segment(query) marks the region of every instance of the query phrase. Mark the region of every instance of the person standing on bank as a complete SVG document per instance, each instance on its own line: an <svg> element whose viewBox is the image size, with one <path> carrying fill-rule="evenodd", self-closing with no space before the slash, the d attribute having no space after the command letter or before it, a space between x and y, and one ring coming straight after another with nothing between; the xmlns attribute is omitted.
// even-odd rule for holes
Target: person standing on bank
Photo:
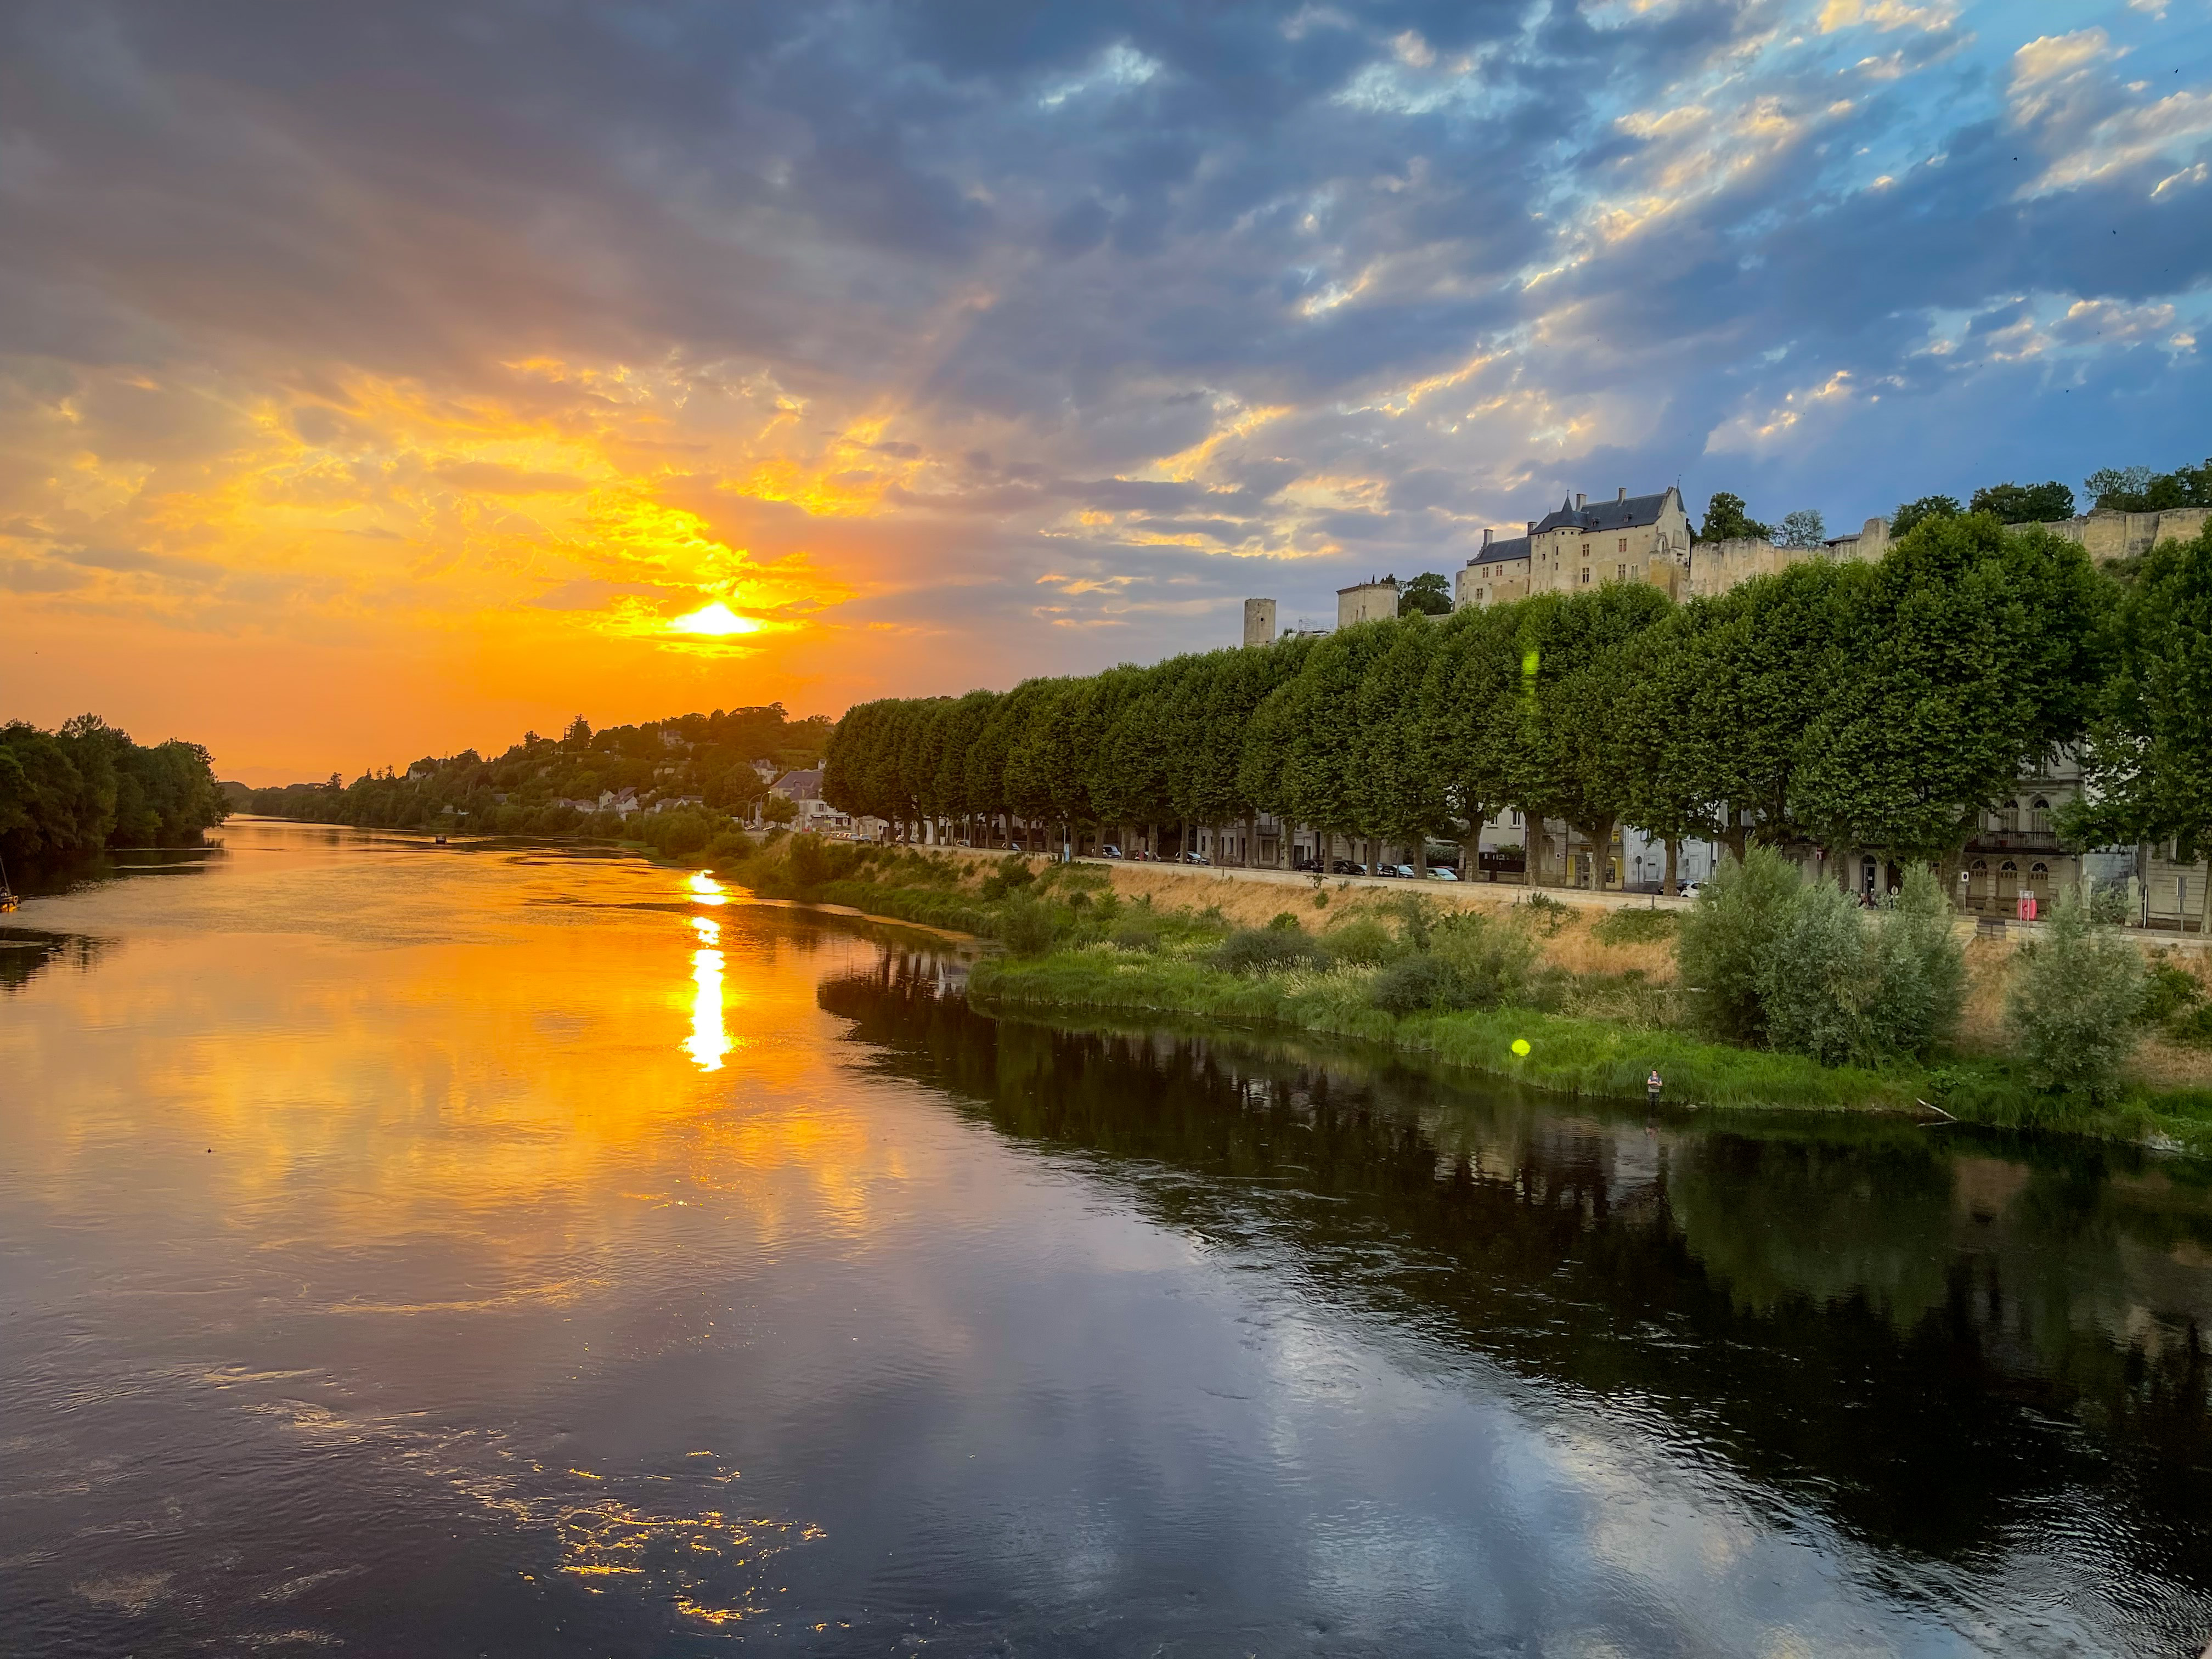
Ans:
<svg viewBox="0 0 2212 1659"><path fill-rule="evenodd" d="M1647 1078L1647 1098L1649 1105L1655 1107L1659 1103L1663 1085L1661 1074L1655 1066Z"/></svg>

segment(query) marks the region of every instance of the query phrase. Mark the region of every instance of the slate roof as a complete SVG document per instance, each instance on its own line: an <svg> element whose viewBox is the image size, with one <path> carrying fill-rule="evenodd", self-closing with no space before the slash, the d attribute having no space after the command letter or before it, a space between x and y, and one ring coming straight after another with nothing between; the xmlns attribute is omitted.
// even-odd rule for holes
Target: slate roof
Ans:
<svg viewBox="0 0 2212 1659"><path fill-rule="evenodd" d="M1530 556L1529 537L1524 536L1502 540L1494 539L1468 562L1470 568L1516 559L1525 559Z"/></svg>
<svg viewBox="0 0 2212 1659"><path fill-rule="evenodd" d="M1577 510L1571 496L1563 500L1562 506L1536 524L1533 536L1567 526L1588 533L1603 533L1648 526L1656 523L1664 510L1671 489L1655 494L1591 501ZM1531 534L1493 541L1467 562L1471 568L1531 557Z"/></svg>
<svg viewBox="0 0 2212 1659"><path fill-rule="evenodd" d="M787 772L773 786L774 791L795 802L821 799L822 770L818 769Z"/></svg>
<svg viewBox="0 0 2212 1659"><path fill-rule="evenodd" d="M1648 526L1656 522L1663 509L1669 492L1664 491L1656 494L1589 501L1581 510L1573 507L1571 498L1563 501L1562 507L1538 522L1536 534L1566 526L1598 533Z"/></svg>

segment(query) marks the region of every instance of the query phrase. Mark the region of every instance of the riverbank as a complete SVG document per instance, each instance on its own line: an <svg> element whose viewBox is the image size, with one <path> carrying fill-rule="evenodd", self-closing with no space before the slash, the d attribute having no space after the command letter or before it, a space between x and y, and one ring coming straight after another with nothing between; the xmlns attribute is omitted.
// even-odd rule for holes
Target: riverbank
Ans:
<svg viewBox="0 0 2212 1659"><path fill-rule="evenodd" d="M970 976L970 998L987 1011L1030 1013L1091 1012L1196 1019L1231 1030L1293 1031L1384 1047L1462 1071L1497 1077L1565 1095L1627 1102L1645 1097L1648 1074L1659 1072L1667 1105L1711 1109L1876 1111L2012 1128L2041 1128L2212 1155L2212 1093L2134 1090L2108 1106L2039 1097L2000 1062L1963 1056L1947 1065L1828 1068L1802 1056L1714 1042L1680 1030L1526 1007L1390 1014L1371 1002L1375 970L1356 967L1259 974L1226 972L1200 960L1094 945L1033 958L998 957L979 963Z"/></svg>
<svg viewBox="0 0 2212 1659"><path fill-rule="evenodd" d="M783 840L721 873L764 896L807 899L1000 941L1008 949L976 964L969 988L979 1007L1037 1017L1091 1013L1199 1022L1226 1030L1277 1031L1382 1047L1454 1070L1503 1078L1572 1097L1640 1101L1656 1068L1669 1105L1723 1109L1872 1111L2079 1134L2212 1154L2212 1054L2146 1030L2120 1097L2101 1104L2039 1094L2005 1057L2001 1010L2016 940L1974 939L1967 947L1970 993L1956 1042L1936 1063L1827 1067L1805 1056L1711 1041L1693 1025L1674 969L1679 907L1577 904L1521 889L1438 890L1407 884L1224 880L1206 872L947 854ZM1378 983L1392 963L1419 954L1415 936L1450 915L1514 939L1527 956L1525 982L1494 1006L1450 1011L1378 1006ZM1274 962L1224 962L1226 941L1267 932L1317 947Z"/></svg>

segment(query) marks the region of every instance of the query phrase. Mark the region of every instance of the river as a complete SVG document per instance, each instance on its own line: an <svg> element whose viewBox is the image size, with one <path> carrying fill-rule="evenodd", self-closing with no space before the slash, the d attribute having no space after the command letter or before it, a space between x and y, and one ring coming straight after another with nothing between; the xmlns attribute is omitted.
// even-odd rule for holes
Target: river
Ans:
<svg viewBox="0 0 2212 1659"><path fill-rule="evenodd" d="M966 1006L960 950L919 933L778 905L636 860L234 820L210 854L145 854L23 908L0 933L0 1651L55 1655L672 1656L750 1647L812 1655L2195 1655L2212 1629L2212 1180L2201 1164L2124 1150L1849 1118L1661 1117L1437 1080L1376 1058L1164 1032L996 1023Z"/></svg>

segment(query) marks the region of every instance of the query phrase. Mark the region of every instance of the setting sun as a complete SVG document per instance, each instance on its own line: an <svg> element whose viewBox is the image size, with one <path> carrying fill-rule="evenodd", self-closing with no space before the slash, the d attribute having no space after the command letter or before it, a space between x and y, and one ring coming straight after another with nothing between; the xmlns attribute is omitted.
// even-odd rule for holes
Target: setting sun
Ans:
<svg viewBox="0 0 2212 1659"><path fill-rule="evenodd" d="M669 620L665 626L671 632L719 637L747 635L759 631L763 625L758 619L741 616L731 611L726 604L717 599L690 613Z"/></svg>

